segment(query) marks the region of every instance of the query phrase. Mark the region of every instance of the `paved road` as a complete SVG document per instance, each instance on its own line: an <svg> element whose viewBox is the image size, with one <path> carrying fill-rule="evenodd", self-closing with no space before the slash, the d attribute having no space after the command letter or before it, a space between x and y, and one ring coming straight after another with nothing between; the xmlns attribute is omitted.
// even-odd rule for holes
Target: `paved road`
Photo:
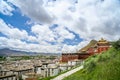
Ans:
<svg viewBox="0 0 120 80"><path fill-rule="evenodd" d="M79 66L81 67L78 67L65 73L58 76L53 79L50 80L61 80L66 77L78 71L83 68L83 66Z"/></svg>

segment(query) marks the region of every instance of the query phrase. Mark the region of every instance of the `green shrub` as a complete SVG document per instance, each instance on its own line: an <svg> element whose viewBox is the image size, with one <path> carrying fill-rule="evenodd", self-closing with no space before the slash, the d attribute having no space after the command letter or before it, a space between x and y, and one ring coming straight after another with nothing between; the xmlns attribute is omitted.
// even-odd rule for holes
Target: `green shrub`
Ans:
<svg viewBox="0 0 120 80"><path fill-rule="evenodd" d="M120 38L119 40L113 43L113 47L117 50L120 50Z"/></svg>
<svg viewBox="0 0 120 80"><path fill-rule="evenodd" d="M97 63L97 57L91 56L93 57L89 57L91 58L85 61L84 67L88 74L90 72L96 67Z"/></svg>
<svg viewBox="0 0 120 80"><path fill-rule="evenodd" d="M6 60L6 57L2 56L0 56L0 61L2 61Z"/></svg>

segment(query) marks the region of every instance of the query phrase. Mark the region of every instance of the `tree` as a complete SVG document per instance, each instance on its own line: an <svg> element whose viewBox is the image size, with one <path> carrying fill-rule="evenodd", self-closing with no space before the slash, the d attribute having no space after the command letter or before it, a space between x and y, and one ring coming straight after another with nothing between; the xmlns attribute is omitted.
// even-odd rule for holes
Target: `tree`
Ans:
<svg viewBox="0 0 120 80"><path fill-rule="evenodd" d="M0 56L0 61L2 61L6 60L6 57L2 56Z"/></svg>
<svg viewBox="0 0 120 80"><path fill-rule="evenodd" d="M113 43L113 47L117 50L120 50L120 39L118 40L117 41Z"/></svg>

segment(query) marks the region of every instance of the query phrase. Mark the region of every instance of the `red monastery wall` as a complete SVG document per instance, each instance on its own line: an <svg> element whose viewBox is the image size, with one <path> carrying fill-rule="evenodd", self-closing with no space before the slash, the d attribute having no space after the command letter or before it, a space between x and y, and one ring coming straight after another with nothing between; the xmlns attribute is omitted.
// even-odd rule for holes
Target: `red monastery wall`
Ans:
<svg viewBox="0 0 120 80"><path fill-rule="evenodd" d="M67 62L71 60L78 59L78 54L74 53L66 53L62 54L62 62Z"/></svg>

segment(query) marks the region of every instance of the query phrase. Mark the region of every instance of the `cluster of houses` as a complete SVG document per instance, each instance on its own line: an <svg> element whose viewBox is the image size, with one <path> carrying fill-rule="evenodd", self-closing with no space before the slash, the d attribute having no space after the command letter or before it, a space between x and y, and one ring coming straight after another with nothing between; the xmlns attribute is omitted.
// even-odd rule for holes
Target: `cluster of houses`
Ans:
<svg viewBox="0 0 120 80"><path fill-rule="evenodd" d="M38 78L42 78L46 77L53 76L57 75L62 72L70 69L77 65L82 64L82 61L80 60L69 61L68 63L59 63L59 61L55 60L56 61L52 60L48 60L46 61L44 60L45 61L39 60L21 60L19 61L5 61L0 63L0 80L21 80L19 79L28 80L38 80Z"/></svg>

